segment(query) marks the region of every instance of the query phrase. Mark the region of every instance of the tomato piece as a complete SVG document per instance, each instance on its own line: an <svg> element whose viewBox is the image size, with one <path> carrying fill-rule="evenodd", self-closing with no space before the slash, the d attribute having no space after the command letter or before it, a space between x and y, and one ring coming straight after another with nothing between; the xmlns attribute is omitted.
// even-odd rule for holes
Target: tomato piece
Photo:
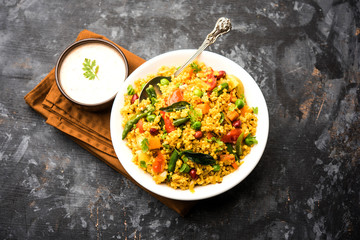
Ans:
<svg viewBox="0 0 360 240"><path fill-rule="evenodd" d="M216 87L217 83L216 79L217 80L218 79L214 76L214 72L212 68L211 67L209 71L208 71L209 73L207 75L207 79L205 81L207 85L208 83L209 87L209 91L211 91Z"/></svg>
<svg viewBox="0 0 360 240"><path fill-rule="evenodd" d="M154 162L152 166L153 171L158 174L159 173L163 172L164 170L165 162L165 158L161 152L159 151L158 150L157 155Z"/></svg>
<svg viewBox="0 0 360 240"><path fill-rule="evenodd" d="M171 95L168 100L168 104L169 106L173 104L174 103L181 101L184 99L182 90L180 89L176 89Z"/></svg>
<svg viewBox="0 0 360 240"><path fill-rule="evenodd" d="M222 141L225 143L230 143L235 144L237 140L241 133L241 129L237 128L233 129L221 138L221 142Z"/></svg>
<svg viewBox="0 0 360 240"><path fill-rule="evenodd" d="M143 119L140 119L136 124L137 128L139 129L139 133L144 133L145 132L143 128Z"/></svg>
<svg viewBox="0 0 360 240"><path fill-rule="evenodd" d="M166 116L164 111L160 111L160 113L164 121L165 127L165 131L166 129L167 133L169 133L175 130L175 128L173 124L171 119L170 118Z"/></svg>

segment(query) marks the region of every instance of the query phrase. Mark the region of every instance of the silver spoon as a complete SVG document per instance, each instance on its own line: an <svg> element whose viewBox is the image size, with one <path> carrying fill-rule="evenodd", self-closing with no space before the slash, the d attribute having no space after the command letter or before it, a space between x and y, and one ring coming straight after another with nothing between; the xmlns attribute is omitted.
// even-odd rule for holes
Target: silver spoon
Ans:
<svg viewBox="0 0 360 240"><path fill-rule="evenodd" d="M189 59L174 73L174 77L177 77L184 69L187 66L198 56L210 45L214 43L219 36L229 32L231 30L232 26L229 18L222 17L217 20L217 21L215 26L212 32L208 34L201 46L199 48L193 56ZM171 81L171 77L169 77L159 76L152 79L147 83L145 85L142 90L140 94L140 101L144 100L144 99L148 98L148 93L147 95L146 89L151 85L153 86L158 96L162 94L158 85L159 84L161 79L166 79L170 81Z"/></svg>

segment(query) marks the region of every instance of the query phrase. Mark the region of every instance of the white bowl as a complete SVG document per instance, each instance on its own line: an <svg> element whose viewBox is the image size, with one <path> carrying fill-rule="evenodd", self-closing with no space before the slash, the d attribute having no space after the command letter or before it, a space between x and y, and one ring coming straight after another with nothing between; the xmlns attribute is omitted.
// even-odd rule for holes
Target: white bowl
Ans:
<svg viewBox="0 0 360 240"><path fill-rule="evenodd" d="M120 109L124 106L124 93L126 93L128 85L132 84L140 78L143 78L149 74L156 74L158 69L162 66L180 66L196 52L192 49L190 50L181 50L169 52L158 56L146 62L134 71L121 86L114 101L111 113L110 127L112 140L114 148L120 162L133 179L148 190L159 195L172 199L183 200L199 200L215 196L224 192L235 186L248 176L258 163L264 151L268 137L269 125L268 109L263 95L260 89L252 77L241 67L230 59L215 53L204 51L198 58L199 62L204 62L207 66L211 66L215 70L223 70L240 78L245 88L245 95L247 102L250 107L258 107L258 124L256 137L258 142L251 150L251 152L244 159L244 163L234 172L224 177L222 183L208 185L195 187L195 192L193 193L188 190L173 189L165 184L156 184L153 180L150 174L145 172L132 162L133 155L131 151L126 145L126 141L122 139L123 128L121 125L123 119L120 113Z"/></svg>

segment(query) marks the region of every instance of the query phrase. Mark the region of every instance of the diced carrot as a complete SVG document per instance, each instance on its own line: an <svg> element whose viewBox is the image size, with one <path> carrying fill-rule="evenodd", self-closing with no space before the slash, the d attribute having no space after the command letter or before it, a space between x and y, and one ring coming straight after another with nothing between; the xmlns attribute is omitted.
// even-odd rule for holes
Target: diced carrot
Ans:
<svg viewBox="0 0 360 240"><path fill-rule="evenodd" d="M241 116L244 117L246 113L249 113L253 110L247 105L245 105L241 110Z"/></svg>
<svg viewBox="0 0 360 240"><path fill-rule="evenodd" d="M197 109L201 110L202 114L207 114L209 112L210 108L209 104L207 103L202 103L204 104L199 104L196 106L196 110Z"/></svg>
<svg viewBox="0 0 360 240"><path fill-rule="evenodd" d="M149 150L160 149L162 146L160 140L160 138L156 136L152 136L148 138L149 142Z"/></svg>
<svg viewBox="0 0 360 240"><path fill-rule="evenodd" d="M237 162L235 162L230 165L232 165L234 169L238 169L239 168L239 164L238 166Z"/></svg>
<svg viewBox="0 0 360 240"><path fill-rule="evenodd" d="M235 162L235 156L232 154L222 154L224 155L220 155L220 161L224 162L225 165L229 165Z"/></svg>
<svg viewBox="0 0 360 240"><path fill-rule="evenodd" d="M220 161L233 160L235 160L235 156L232 154L222 154L224 155L220 155Z"/></svg>
<svg viewBox="0 0 360 240"><path fill-rule="evenodd" d="M227 117L232 121L236 120L240 115L234 110L235 111L231 111L227 113Z"/></svg>

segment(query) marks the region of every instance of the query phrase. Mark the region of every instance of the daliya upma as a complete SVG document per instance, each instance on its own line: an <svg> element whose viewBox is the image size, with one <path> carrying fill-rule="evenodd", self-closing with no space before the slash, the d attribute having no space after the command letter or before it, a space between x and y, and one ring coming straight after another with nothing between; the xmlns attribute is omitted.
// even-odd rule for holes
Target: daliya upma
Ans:
<svg viewBox="0 0 360 240"><path fill-rule="evenodd" d="M161 67L156 75L150 75L143 79L138 79L133 85L129 85L126 93L124 106L121 110L124 128L122 138L127 141L127 146L132 150L134 163L151 175L156 183L164 183L175 189L189 189L194 192L194 186L220 183L225 176L235 171L242 163L244 158L250 151L252 146L256 144L257 108L248 106L244 94L244 88L240 79L223 71L216 71L202 63L196 61L191 64L178 76L174 77L175 67ZM154 87L150 86L143 90L147 92L148 98L140 102L139 95L144 85L155 76L164 76L159 83L161 95L156 93Z"/></svg>

